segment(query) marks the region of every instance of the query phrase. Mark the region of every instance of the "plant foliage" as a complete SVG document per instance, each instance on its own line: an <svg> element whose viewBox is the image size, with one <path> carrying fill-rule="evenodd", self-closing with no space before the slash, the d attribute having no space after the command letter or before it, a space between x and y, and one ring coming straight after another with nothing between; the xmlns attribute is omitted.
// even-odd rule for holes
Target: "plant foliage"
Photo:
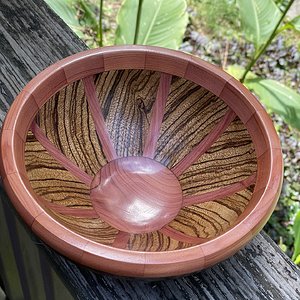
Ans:
<svg viewBox="0 0 300 300"><path fill-rule="evenodd" d="M270 110L282 116L287 123L296 128L300 128L300 95L293 90L282 84L274 80L268 79L258 78L253 79L248 79L244 82L247 87L254 92L267 107Z"/></svg>
<svg viewBox="0 0 300 300"><path fill-rule="evenodd" d="M141 9L141 20L137 38L137 44L146 45L153 45L176 49L178 49L182 41L182 38L186 28L188 19L186 11L186 0L144 0ZM138 0L125 0L119 11L117 18L118 28L117 26L115 44L133 44L135 33L137 20Z"/></svg>
<svg viewBox="0 0 300 300"><path fill-rule="evenodd" d="M300 211L299 211L296 216L293 227L294 233L294 239L295 237L294 244L294 252L292 258L296 264L300 264Z"/></svg>
<svg viewBox="0 0 300 300"><path fill-rule="evenodd" d="M241 23L243 27L246 39L254 44L256 50L258 50L268 39L271 35L280 18L281 14L279 9L273 1L274 0L237 0L240 11Z"/></svg>
<svg viewBox="0 0 300 300"><path fill-rule="evenodd" d="M78 18L77 17L77 11L75 7L77 1L73 0L45 0L45 1L51 8L77 35L81 38L83 37L83 33L82 33Z"/></svg>

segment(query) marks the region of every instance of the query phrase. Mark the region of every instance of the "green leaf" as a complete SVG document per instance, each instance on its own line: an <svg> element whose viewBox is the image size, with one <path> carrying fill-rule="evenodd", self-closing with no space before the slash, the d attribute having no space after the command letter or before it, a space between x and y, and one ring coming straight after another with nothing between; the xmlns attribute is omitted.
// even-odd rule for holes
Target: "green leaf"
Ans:
<svg viewBox="0 0 300 300"><path fill-rule="evenodd" d="M244 73L245 72L245 68L239 65L228 65L225 71L227 72L238 80L240 80L240 79ZM257 75L250 71L249 71L247 75L248 80L249 79L252 79L257 78Z"/></svg>
<svg viewBox="0 0 300 300"><path fill-rule="evenodd" d="M75 5L76 1L74 0L45 0L45 1L58 16L80 37L84 37L81 31L80 30L80 26L77 16L76 18L76 13L77 13L74 5Z"/></svg>
<svg viewBox="0 0 300 300"><path fill-rule="evenodd" d="M281 13L279 9L276 5L273 0L237 0L240 12L241 22L245 35L246 39L253 43L257 51L263 43L265 43L272 33L278 22L281 16Z"/></svg>
<svg viewBox="0 0 300 300"><path fill-rule="evenodd" d="M293 29L300 32L300 15L296 17L289 22L287 23L291 25Z"/></svg>
<svg viewBox="0 0 300 300"><path fill-rule="evenodd" d="M294 232L294 252L292 258L293 261L297 264L299 264L300 262L300 225L300 211L299 211L296 216L294 222L293 228Z"/></svg>
<svg viewBox="0 0 300 300"><path fill-rule="evenodd" d="M255 93L266 106L270 110L282 116L287 123L296 128L300 129L300 95L293 90L278 82L270 79L265 79L258 78L254 79L247 79L244 84Z"/></svg>
<svg viewBox="0 0 300 300"><path fill-rule="evenodd" d="M188 17L186 11L186 0L144 0L141 9L141 13L140 26L137 40L137 44L148 45L153 45L176 49L180 46L187 25ZM117 20L118 28L117 26L115 44L133 44L135 32L138 4L139 0L125 0L118 13Z"/></svg>

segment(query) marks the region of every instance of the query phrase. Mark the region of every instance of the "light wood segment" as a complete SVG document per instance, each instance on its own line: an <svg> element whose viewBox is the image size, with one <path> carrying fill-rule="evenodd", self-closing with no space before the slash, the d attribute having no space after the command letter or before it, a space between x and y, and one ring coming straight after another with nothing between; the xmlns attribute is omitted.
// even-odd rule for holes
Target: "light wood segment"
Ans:
<svg viewBox="0 0 300 300"><path fill-rule="evenodd" d="M103 167L95 177L91 185L91 191L90 196L94 208L101 218L119 230L131 233L141 233L150 232L159 229L172 220L178 213L182 205L182 191L178 180L170 170L163 165L149 158L143 157L127 157L114 160Z"/></svg>
<svg viewBox="0 0 300 300"><path fill-rule="evenodd" d="M230 108L227 113L226 113L221 121L215 127L212 132L207 135L189 154L171 169L175 175L179 177L186 170L194 163L198 160L200 156L206 152L211 146L227 128L229 124L233 121L236 116L236 115Z"/></svg>
<svg viewBox="0 0 300 300"><path fill-rule="evenodd" d="M60 150L55 147L49 140L35 122L33 122L31 126L31 130L37 139L50 154L68 170L76 177L87 185L90 186L90 185L92 181L92 177L87 174L61 153Z"/></svg>
<svg viewBox="0 0 300 300"><path fill-rule="evenodd" d="M189 205L202 203L214 200L217 200L224 197L229 196L243 190L249 186L254 184L256 181L256 173L243 180L232 184L216 190L198 195L187 196L183 198L183 206L187 206Z"/></svg>
<svg viewBox="0 0 300 300"><path fill-rule="evenodd" d="M96 130L99 138L105 155L107 160L110 161L115 159L118 157L115 150L113 145L106 127L104 118L100 108L98 99L97 99L93 76L91 76L83 79L87 99L89 106L95 125Z"/></svg>
<svg viewBox="0 0 300 300"><path fill-rule="evenodd" d="M152 112L150 124L144 149L143 156L147 157L152 158L154 157L157 141L160 132L161 124L162 123L166 104L172 78L172 75L164 73L161 73L161 76L155 103L152 108Z"/></svg>
<svg viewBox="0 0 300 300"><path fill-rule="evenodd" d="M126 249L127 247L128 242L130 238L130 233L119 231L115 238L114 242L113 242L112 246L117 248Z"/></svg>

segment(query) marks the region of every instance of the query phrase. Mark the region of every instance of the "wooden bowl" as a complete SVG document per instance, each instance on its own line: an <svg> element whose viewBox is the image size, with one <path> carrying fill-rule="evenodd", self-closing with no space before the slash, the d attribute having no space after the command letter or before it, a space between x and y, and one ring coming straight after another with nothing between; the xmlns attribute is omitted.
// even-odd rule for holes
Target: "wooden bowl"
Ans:
<svg viewBox="0 0 300 300"><path fill-rule="evenodd" d="M59 252L80 264L109 273L133 277L164 277L186 274L206 268L232 255L258 233L266 222L275 206L282 184L282 156L279 141L271 121L263 108L256 99L244 86L222 70L193 56L179 52L155 47L135 46L122 46L91 50L76 54L60 61L43 71L28 84L14 101L3 126L1 141L2 166L1 171L5 188L15 207L24 220L39 237Z"/></svg>

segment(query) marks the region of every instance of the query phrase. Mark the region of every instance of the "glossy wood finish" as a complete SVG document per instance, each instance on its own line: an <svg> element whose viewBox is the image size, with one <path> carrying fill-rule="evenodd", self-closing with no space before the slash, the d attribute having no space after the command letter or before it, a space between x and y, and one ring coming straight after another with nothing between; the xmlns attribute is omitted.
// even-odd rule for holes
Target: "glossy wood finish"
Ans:
<svg viewBox="0 0 300 300"><path fill-rule="evenodd" d="M145 142L143 156L153 158L155 153L157 141L159 137L160 130L163 119L166 104L171 82L172 76L168 74L162 73L161 76L155 103L152 109L152 114L149 128L149 132L147 134L147 138Z"/></svg>
<svg viewBox="0 0 300 300"><path fill-rule="evenodd" d="M200 157L199 152L187 165L179 178L184 197L202 196L206 193L221 193L222 199L184 207L173 220L158 233L156 231L129 235L119 233L100 218L94 219L69 215L44 207L35 194L45 195L45 200L73 208L77 205L90 209L89 190L49 156L29 132L26 145L25 160L22 151L12 148L14 152L2 153L2 159L9 161L1 167L2 174L23 172L26 163L27 174L16 180L27 184L14 188L12 175L7 175L5 183L19 212L26 221L33 210L25 203L29 203L41 212L33 215L32 229L56 249L82 264L116 274L131 276L153 277L177 275L195 271L209 266L229 256L251 239L263 225L274 206L280 190L282 163L274 153L280 148L277 136L266 114L253 96L227 74L191 56L164 49L149 47L130 46L126 47L115 47L89 51L66 59L44 71L25 88L25 93L13 107L4 125L3 142L15 144L17 131L21 142L26 140L26 131L22 130L17 116L25 116L22 126L28 129L36 113L27 108L32 99L40 109L37 120L39 126L68 159L72 158L84 172L93 177L104 169L109 159L106 155L107 148L98 142L92 122L91 112L86 103L83 83L71 81L105 71L95 78L95 87L93 99L96 109L102 108L103 118L118 157L142 156L146 140L146 132L151 132L151 113L159 83L160 72L172 74L173 78L163 115L161 110L155 119L162 119L161 129L154 134L157 140L154 159L171 170L209 136L211 148ZM47 188L38 179L46 176L49 164L55 166L59 178L55 186L53 178L48 177ZM254 180L243 185L257 171L258 189L253 187ZM71 187L79 186L76 192L79 198L71 198ZM224 191L234 191L237 186L242 187L246 188L228 196ZM76 109L82 110L82 119L77 119ZM218 139L213 138L216 125L218 129ZM251 139L254 143L258 166L256 170L256 160ZM157 254L150 249L165 249ZM64 235L68 236L65 243L60 241ZM234 111L229 119L225 112ZM35 192L30 190L28 176ZM71 101L75 94L78 102ZM66 84L70 85L57 94ZM200 241L201 245L190 247ZM86 142L77 143L81 138ZM81 134L76 128L82 128Z"/></svg>
<svg viewBox="0 0 300 300"><path fill-rule="evenodd" d="M105 123L102 112L101 112L97 98L96 91L92 75L91 77L84 78L83 81L84 83L86 96L95 125L96 130L101 142L102 147L107 160L110 161L115 159L118 157L115 150L106 128Z"/></svg>
<svg viewBox="0 0 300 300"><path fill-rule="evenodd" d="M91 186L91 200L94 208L101 218L119 230L131 233L139 233L150 232L161 228L175 218L182 206L182 190L179 182L172 172L167 168L161 164L151 159L143 157L128 157L115 160L105 165L95 177Z"/></svg>

